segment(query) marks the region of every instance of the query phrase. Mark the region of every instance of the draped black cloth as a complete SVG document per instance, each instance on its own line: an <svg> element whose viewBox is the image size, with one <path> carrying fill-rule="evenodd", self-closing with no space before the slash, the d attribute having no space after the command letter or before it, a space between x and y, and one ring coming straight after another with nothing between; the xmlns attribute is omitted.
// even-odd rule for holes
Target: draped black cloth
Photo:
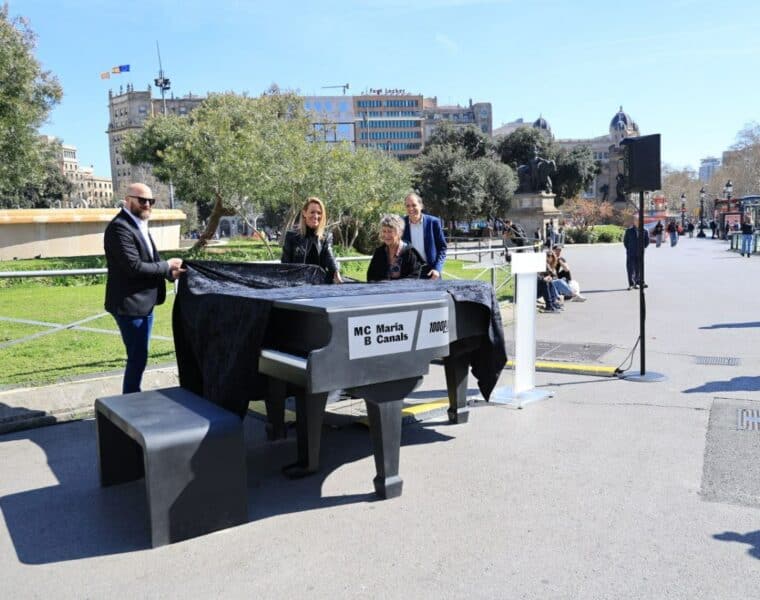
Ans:
<svg viewBox="0 0 760 600"><path fill-rule="evenodd" d="M324 284L325 272L318 266L294 264L254 264L205 261L185 261L187 273L181 278L173 309L173 333L181 386L243 417L250 401L264 398L267 389L265 376L259 374L257 367L272 304L276 300L297 298L365 295L440 290L448 292L458 302L474 302L485 306L490 312L489 332L477 349L470 353L469 360L472 372L484 397L488 399L507 360L499 307L492 287L484 282L468 281L404 279L391 282L332 285Z"/></svg>

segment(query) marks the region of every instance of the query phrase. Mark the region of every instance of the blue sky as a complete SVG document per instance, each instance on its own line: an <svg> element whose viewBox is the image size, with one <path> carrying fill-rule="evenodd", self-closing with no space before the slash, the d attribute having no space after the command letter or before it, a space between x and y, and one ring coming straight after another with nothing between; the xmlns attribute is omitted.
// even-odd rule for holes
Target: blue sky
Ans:
<svg viewBox="0 0 760 600"><path fill-rule="evenodd" d="M160 42L163 65L176 95L229 91L259 94L272 83L307 94L341 93L321 87L349 83L351 94L371 88L397 88L438 98L440 104L466 104L468 100L492 102L495 127L520 117L532 120L543 114L558 138L583 138L606 134L610 120L621 104L639 125L642 134L662 133L662 159L672 166L697 168L701 157L719 154L734 142L736 134L748 122L759 121L760 1L644 0L627 3L591 0L323 0L319 1L163 0L117 2L108 0L9 0L10 14L27 16L38 37L37 56L45 68L57 74L64 88L64 98L42 130L78 147L81 165L94 165L97 174L110 175L106 130L108 91L129 83L144 90L157 74L156 40ZM119 64L131 64L131 72L101 81L99 73Z"/></svg>

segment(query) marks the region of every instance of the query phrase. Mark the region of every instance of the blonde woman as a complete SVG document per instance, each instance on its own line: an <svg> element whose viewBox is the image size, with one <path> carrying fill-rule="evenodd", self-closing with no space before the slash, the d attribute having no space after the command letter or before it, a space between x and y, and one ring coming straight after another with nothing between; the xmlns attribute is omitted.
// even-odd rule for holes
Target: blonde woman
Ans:
<svg viewBox="0 0 760 600"><path fill-rule="evenodd" d="M326 209L323 202L318 197L308 197L302 208L298 228L287 232L283 245L281 263L313 264L322 267L327 273L326 282L342 283L338 265L332 251L332 233L324 231L327 221Z"/></svg>

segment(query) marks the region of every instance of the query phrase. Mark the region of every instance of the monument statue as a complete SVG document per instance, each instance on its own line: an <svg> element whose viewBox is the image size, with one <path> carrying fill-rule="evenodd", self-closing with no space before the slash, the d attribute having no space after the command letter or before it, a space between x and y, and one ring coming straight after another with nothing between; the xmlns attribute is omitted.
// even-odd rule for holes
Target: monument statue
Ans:
<svg viewBox="0 0 760 600"><path fill-rule="evenodd" d="M538 149L534 147L534 156L527 164L519 166L517 170L518 180L519 184L518 193L529 193L552 192L552 184L551 175L556 174L556 161L543 158L538 155Z"/></svg>
<svg viewBox="0 0 760 600"><path fill-rule="evenodd" d="M616 178L616 195L615 202L626 202L625 191L625 183L626 185L625 176L621 173L619 173Z"/></svg>

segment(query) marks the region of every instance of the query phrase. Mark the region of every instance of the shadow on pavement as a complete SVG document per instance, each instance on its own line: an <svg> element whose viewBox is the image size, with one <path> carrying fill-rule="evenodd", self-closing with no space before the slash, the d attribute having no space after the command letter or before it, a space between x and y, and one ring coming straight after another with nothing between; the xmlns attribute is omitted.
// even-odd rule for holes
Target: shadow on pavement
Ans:
<svg viewBox="0 0 760 600"><path fill-rule="evenodd" d="M755 322L736 323L732 323L712 324L714 325L700 327L701 330L720 329L748 328L756 328L760 327L760 321Z"/></svg>
<svg viewBox="0 0 760 600"><path fill-rule="evenodd" d="M751 546L746 553L756 559L760 559L760 530L756 530L745 534L741 534L737 532L727 531L723 533L714 535L713 538L717 540L743 543Z"/></svg>
<svg viewBox="0 0 760 600"><path fill-rule="evenodd" d="M708 382L700 386L683 390L683 393L698 393L713 392L736 391L760 391L760 377L740 376L728 380Z"/></svg>
<svg viewBox="0 0 760 600"><path fill-rule="evenodd" d="M150 543L146 495L143 480L102 488L99 482L94 419L13 433L0 438L0 443L28 439L45 453L48 466L57 485L28 489L0 498L0 508L19 561L25 564L44 564L149 549ZM349 463L372 456L371 440L367 428L358 426L346 427L339 430L324 428L322 435L321 470L313 476L298 480L288 480L279 471L296 458L295 434L280 442L265 442L263 422L249 418L245 421L248 474L249 522L277 515L352 503L376 501L372 480L375 475L374 461L366 463L366 493L322 497L322 486L332 472ZM412 424L402 429L402 446L449 441L453 437ZM26 476L23 465L17 465L17 487L41 478L49 481L51 477L36 463ZM402 449L400 475L404 478L404 454Z"/></svg>

